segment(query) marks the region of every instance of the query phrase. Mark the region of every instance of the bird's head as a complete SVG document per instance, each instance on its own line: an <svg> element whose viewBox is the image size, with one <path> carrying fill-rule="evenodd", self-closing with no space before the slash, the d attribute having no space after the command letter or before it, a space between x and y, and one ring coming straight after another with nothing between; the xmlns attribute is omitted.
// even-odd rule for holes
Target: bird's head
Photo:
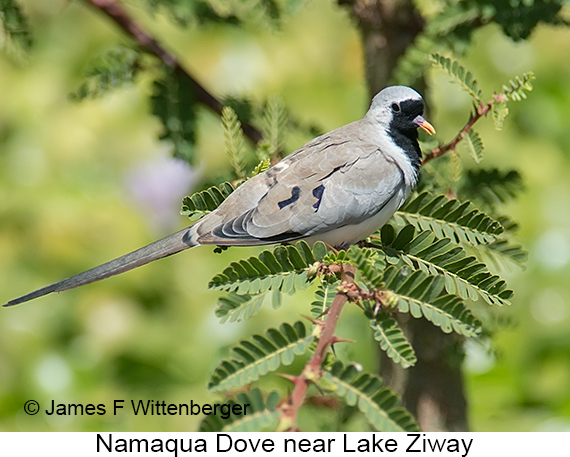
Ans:
<svg viewBox="0 0 570 457"><path fill-rule="evenodd" d="M420 94L409 87L405 86L390 86L382 90L374 97L367 115L373 122L377 122L388 131L404 133L407 136L417 137L416 131L420 127L430 135L435 133L434 127L422 117L424 109L424 103Z"/></svg>

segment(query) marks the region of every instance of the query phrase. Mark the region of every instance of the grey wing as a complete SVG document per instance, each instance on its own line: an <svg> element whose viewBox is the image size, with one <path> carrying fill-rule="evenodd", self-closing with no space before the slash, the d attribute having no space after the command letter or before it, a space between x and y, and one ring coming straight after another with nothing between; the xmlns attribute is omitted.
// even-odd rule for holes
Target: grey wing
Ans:
<svg viewBox="0 0 570 457"><path fill-rule="evenodd" d="M190 233L194 241L201 244L234 245L256 245L290 241L325 233L347 225L357 224L373 216L398 193L402 193L403 179L399 167L385 157L377 147L368 143L356 141L347 142L342 136L328 134L314 140L265 172L249 180L237 189L214 211L192 227Z"/></svg>

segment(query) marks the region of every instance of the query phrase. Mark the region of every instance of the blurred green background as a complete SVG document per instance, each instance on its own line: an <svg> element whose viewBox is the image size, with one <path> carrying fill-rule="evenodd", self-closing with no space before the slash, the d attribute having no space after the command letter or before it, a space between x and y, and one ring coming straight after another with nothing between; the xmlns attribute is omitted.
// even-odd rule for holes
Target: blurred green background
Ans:
<svg viewBox="0 0 570 457"><path fill-rule="evenodd" d="M158 141L161 126L146 104L152 81L145 80L96 100L72 102L68 95L79 86L88 59L126 38L110 21L78 0L27 0L22 2L34 31L35 46L26 64L0 56L0 298L2 302L140 247L188 224L178 213L181 200L207 174L228 166L219 118L204 110L199 114L198 165L194 170L172 161L168 144ZM217 399L206 391L207 380L220 359L238 339L285 321L294 322L306 309L311 294L294 296L276 311L267 306L257 316L245 322L220 325L214 313L219 293L206 290L208 281L231 261L255 251L233 248L217 256L210 247L201 247L109 280L0 311L0 431L41 431L66 430L181 431L197 429L198 417L112 415L113 399L211 403ZM512 306L498 311L510 324L498 330L490 345L469 342L465 369L471 428L475 431L570 431L570 137L568 133L570 102L570 29L542 26L526 42L515 44L491 26L477 33L472 48L461 62L475 73L487 97L509 79L530 69L536 74L535 89L526 102L513 104L503 132L496 132L489 120L477 125L486 146L485 165L520 170L527 190L507 211L520 225L519 240L529 252L527 268L504 272L516 295ZM368 105L359 37L346 12L327 0L314 0L288 20L278 33L263 27L193 26L183 30L159 15L150 16L134 8L137 18L178 56L191 73L215 94L244 95L258 100L279 93L294 117L328 130L361 117ZM469 113L469 98L435 69L430 75L429 117L441 141L448 140L462 127ZM342 349L366 366L373 367L374 341L360 338L368 324L347 308L338 335L360 341ZM27 416L22 405L32 398L46 409L53 398L56 403L106 404L105 416ZM290 138L289 151L309 138Z"/></svg>

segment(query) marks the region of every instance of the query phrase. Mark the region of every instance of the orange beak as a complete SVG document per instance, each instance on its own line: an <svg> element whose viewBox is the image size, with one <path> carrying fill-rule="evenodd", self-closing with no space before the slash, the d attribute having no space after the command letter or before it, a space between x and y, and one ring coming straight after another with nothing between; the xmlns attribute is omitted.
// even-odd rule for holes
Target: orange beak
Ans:
<svg viewBox="0 0 570 457"><path fill-rule="evenodd" d="M420 128L430 135L432 135L436 133L436 131L434 127L426 120L421 116L417 116L414 121L415 124Z"/></svg>

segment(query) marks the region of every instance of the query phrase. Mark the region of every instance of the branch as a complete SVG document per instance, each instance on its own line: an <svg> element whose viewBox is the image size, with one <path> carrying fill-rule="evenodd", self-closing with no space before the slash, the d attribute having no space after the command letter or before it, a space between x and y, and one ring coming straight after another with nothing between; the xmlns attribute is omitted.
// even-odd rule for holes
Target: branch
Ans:
<svg viewBox="0 0 570 457"><path fill-rule="evenodd" d="M493 98L486 104L480 104L475 113L471 113L468 121L462 129L458 133L448 144L432 149L429 153L425 155L422 161L422 165L430 161L431 160L441 156L450 150L456 151L456 146L479 119L486 116L493 107L494 104L498 102L503 102L507 100L506 95L502 93L493 95Z"/></svg>
<svg viewBox="0 0 570 457"><path fill-rule="evenodd" d="M113 20L120 28L134 39L144 51L157 57L166 65L172 69L192 88L196 96L196 100L209 108L216 113L221 116L223 107L222 103L211 94L183 68L177 58L163 47L137 23L128 15L117 0L85 0ZM260 131L251 125L242 121L242 128L245 135L255 144L262 140L262 135Z"/></svg>
<svg viewBox="0 0 570 457"><path fill-rule="evenodd" d="M323 322L318 322L321 326L321 332L315 352L304 368L302 373L298 376L289 378L294 384L294 389L288 401L280 406L281 420L281 424L284 424L286 429L290 431L297 431L296 423L296 419L299 409L304 403L309 385L311 383L321 376L321 365L325 358L329 348L335 342L342 341L334 335L340 314L344 306L349 298L347 293L341 290L337 294L328 310L327 317ZM344 265L341 270L342 286L351 286L354 282L356 267L351 265Z"/></svg>

